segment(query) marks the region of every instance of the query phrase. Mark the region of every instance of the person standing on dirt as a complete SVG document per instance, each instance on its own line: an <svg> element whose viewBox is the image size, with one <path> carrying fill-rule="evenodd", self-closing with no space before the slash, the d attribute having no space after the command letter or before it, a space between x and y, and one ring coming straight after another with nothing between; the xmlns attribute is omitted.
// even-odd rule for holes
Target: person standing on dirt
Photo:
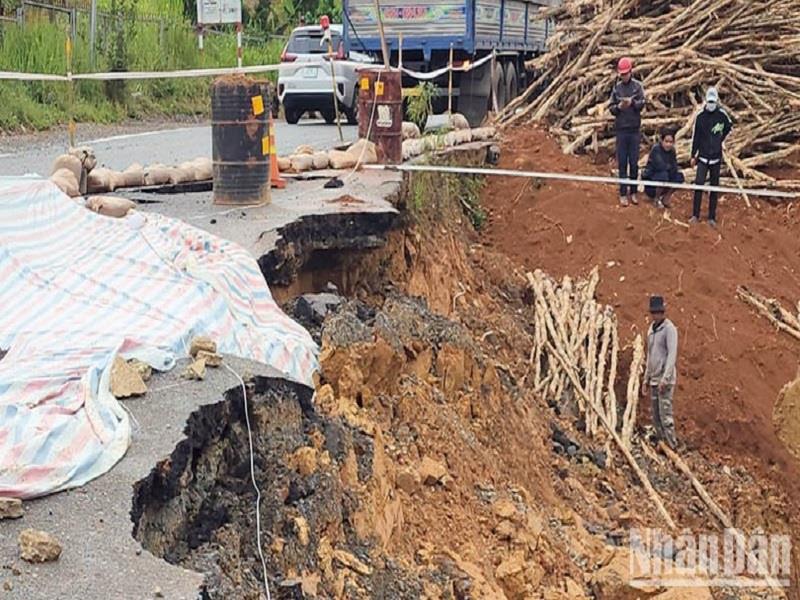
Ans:
<svg viewBox="0 0 800 600"><path fill-rule="evenodd" d="M653 421L659 439L664 440L671 448L676 449L677 445L674 422L672 401L674 388L676 381L676 366L678 343L678 333L673 323L665 317L665 305L664 298L660 296L651 296L649 306L652 322L648 330L647 343L647 364L643 382L649 387L651 396ZM642 386L643 392L646 386Z"/></svg>
<svg viewBox="0 0 800 600"><path fill-rule="evenodd" d="M610 103L610 111L615 116L616 144L619 178L636 180L638 176L638 165L640 145L641 112L645 104L644 88L641 83L632 77L633 62L630 58L624 57L619 60L617 68L619 77L612 91ZM627 206L631 203L638 204L637 194L637 185L620 184L620 206Z"/></svg>
<svg viewBox="0 0 800 600"><path fill-rule="evenodd" d="M704 185L710 174L710 185L719 187L720 179L721 162L723 157L723 143L732 129L732 122L729 116L719 105L719 97L716 89L712 87L707 90L704 109L696 116L694 126L691 155L691 166L697 167L695 185ZM708 224L716 227L716 210L718 199L718 192L712 191L709 195L709 211ZM694 191L693 214L689 222L694 223L699 222L703 192L699 190Z"/></svg>
<svg viewBox="0 0 800 600"><path fill-rule="evenodd" d="M649 181L671 183L684 183L685 179L679 168L675 148L675 131L669 127L663 127L660 132L660 141L651 150L647 164L642 174L644 180ZM657 208L670 208L669 199L674 192L674 188L651 186L645 186L645 192L654 202Z"/></svg>

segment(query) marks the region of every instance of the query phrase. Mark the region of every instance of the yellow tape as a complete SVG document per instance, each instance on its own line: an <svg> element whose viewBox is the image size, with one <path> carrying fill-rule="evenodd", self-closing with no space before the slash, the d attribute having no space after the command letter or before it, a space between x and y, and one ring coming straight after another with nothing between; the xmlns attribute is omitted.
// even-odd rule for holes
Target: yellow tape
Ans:
<svg viewBox="0 0 800 600"><path fill-rule="evenodd" d="M262 138L262 155L266 156L270 154L270 149L271 147L270 140L269 136L266 136Z"/></svg>
<svg viewBox="0 0 800 600"><path fill-rule="evenodd" d="M384 82L378 81L376 81L375 86L375 95L378 96L382 96L384 93Z"/></svg>
<svg viewBox="0 0 800 600"><path fill-rule="evenodd" d="M417 97L421 95L421 91L417 86L412 88L402 88L402 97Z"/></svg>
<svg viewBox="0 0 800 600"><path fill-rule="evenodd" d="M263 98L260 94L251 98L252 108L254 116L258 116L264 113L264 105Z"/></svg>
<svg viewBox="0 0 800 600"><path fill-rule="evenodd" d="M363 77L360 81L360 86L361 90L366 91L370 90L369 89L369 80L367 77Z"/></svg>

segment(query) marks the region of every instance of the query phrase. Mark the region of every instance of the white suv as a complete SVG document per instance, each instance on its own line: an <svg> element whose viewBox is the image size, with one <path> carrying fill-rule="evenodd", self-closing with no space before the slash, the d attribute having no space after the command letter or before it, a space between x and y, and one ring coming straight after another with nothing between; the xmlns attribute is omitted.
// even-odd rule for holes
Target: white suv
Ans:
<svg viewBox="0 0 800 600"><path fill-rule="evenodd" d="M306 111L319 111L327 123L333 123L335 119L333 100L333 85L331 77L331 63L335 69L339 110L351 125L357 123L357 102L358 92L356 66L351 61L372 62L369 58L354 52L350 57L350 61L342 62L345 57L342 37L343 25L330 25L334 61L328 60L328 45L324 38L324 30L319 26L305 26L294 29L282 54L278 82L278 96L284 108L286 121L294 125Z"/></svg>

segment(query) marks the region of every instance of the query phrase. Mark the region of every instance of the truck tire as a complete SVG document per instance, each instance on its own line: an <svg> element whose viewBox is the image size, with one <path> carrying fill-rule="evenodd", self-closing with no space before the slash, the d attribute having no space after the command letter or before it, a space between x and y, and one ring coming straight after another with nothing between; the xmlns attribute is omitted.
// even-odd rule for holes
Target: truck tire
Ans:
<svg viewBox="0 0 800 600"><path fill-rule="evenodd" d="M358 95L357 91L354 91L354 95L351 106L345 109L345 112L347 119L348 124L353 125L358 125L358 115L359 111L358 104Z"/></svg>
<svg viewBox="0 0 800 600"><path fill-rule="evenodd" d="M506 94L505 71L504 67L501 63L497 63L494 72L494 77L492 83L492 88L496 98L498 111L502 110L505 106L507 102ZM493 109L493 103L489 105Z"/></svg>
<svg viewBox="0 0 800 600"><path fill-rule="evenodd" d="M284 111L286 122L293 125L298 123L302 112L296 108L289 105L284 104Z"/></svg>
<svg viewBox="0 0 800 600"><path fill-rule="evenodd" d="M487 63L462 75L460 80L459 93L457 104L458 111L466 117L471 127L479 127L486 117L491 87L490 74L490 65Z"/></svg>
<svg viewBox="0 0 800 600"><path fill-rule="evenodd" d="M517 97L519 90L519 86L516 68L513 62L506 63L505 72L506 103L510 102Z"/></svg>

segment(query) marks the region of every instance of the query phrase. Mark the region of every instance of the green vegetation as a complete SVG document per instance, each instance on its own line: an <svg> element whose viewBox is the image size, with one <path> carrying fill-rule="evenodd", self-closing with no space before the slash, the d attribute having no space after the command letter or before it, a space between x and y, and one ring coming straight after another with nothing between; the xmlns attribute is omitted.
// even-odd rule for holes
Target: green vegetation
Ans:
<svg viewBox="0 0 800 600"><path fill-rule="evenodd" d="M119 18L103 17L98 20L95 67L90 66L88 19L84 14L79 20L72 67L74 73L115 70L128 71L151 71L236 66L236 40L232 30L222 35L206 35L203 53L198 50L195 32L190 22L182 17L183 2L155 0L105 0L100 4ZM118 82L75 82L75 102L71 109L77 121L107 122L161 115L203 115L209 111L209 77ZM34 13L22 27L10 22L0 22L0 70L34 73L65 74L67 70L65 46L69 28L67 19L60 15L51 22L46 14ZM3 81L0 85L0 131L47 128L67 121L70 110L68 84L64 82L31 82ZM277 63L284 43L282 39L268 36L262 32L248 30L263 42L246 44L244 51L244 65ZM177 11L178 18L160 21L138 18L137 14L147 14L157 13L168 15Z"/></svg>
<svg viewBox="0 0 800 600"><path fill-rule="evenodd" d="M432 100L436 94L436 90L435 85L431 82L420 82L414 89L414 93L410 95L406 98L406 113L410 121L416 123L422 133L424 132L428 117L432 112Z"/></svg>
<svg viewBox="0 0 800 600"><path fill-rule="evenodd" d="M485 182L485 177L478 175L470 176L448 173L426 172L421 171L408 174L408 195L407 202L412 213L417 221L431 221L435 222L454 218L454 211L459 211L468 217L473 227L478 231L486 222L486 214L480 202L481 195ZM457 166L446 162L441 162L434 160L433 164L444 166Z"/></svg>

